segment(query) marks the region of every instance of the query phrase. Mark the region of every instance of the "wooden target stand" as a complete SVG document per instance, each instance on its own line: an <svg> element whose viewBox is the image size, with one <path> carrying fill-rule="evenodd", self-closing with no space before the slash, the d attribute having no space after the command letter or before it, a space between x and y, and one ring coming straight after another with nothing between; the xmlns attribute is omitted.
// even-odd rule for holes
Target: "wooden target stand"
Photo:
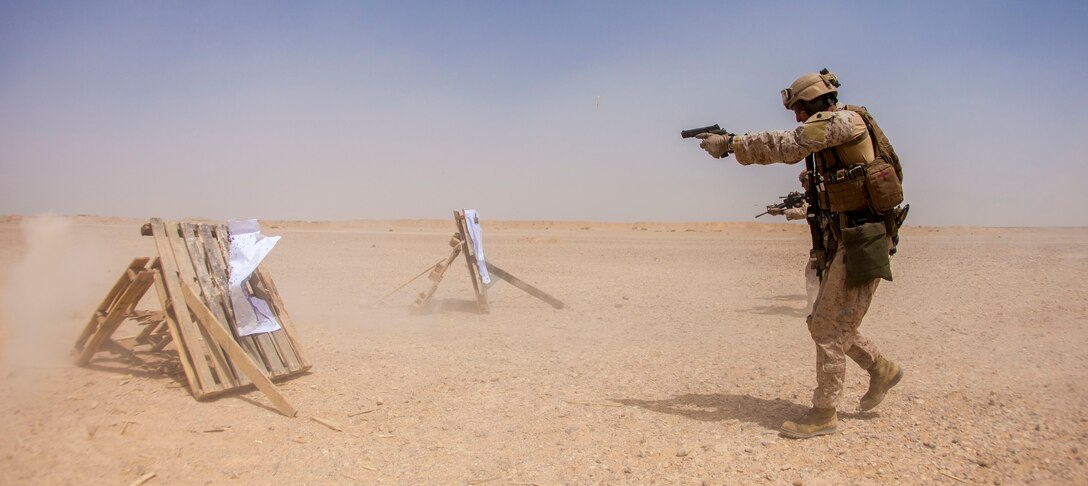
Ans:
<svg viewBox="0 0 1088 486"><path fill-rule="evenodd" d="M271 277L262 263L244 285L245 291L268 302L282 328L273 332L239 337L227 285L229 273L228 235L226 225L186 222L167 222L154 218L140 230L144 236L153 236L159 254L157 258L135 258L96 310L72 349L78 365L88 365L96 353L106 350L141 365L140 352L159 352L173 342L192 394L198 401L253 385L267 396L278 411L291 418L298 413L277 390L272 381L303 374L312 367L298 345L297 333ZM162 310L148 311L135 309L143 296L154 285ZM116 339L111 336L129 319L144 327L137 335Z"/></svg>
<svg viewBox="0 0 1088 486"><path fill-rule="evenodd" d="M394 291L399 290L421 276L427 274L432 283L428 290L419 294L412 306L416 309L422 309L430 302L448 269L459 254L463 254L473 286L479 312L485 314L491 312L487 295L487 285L483 284L473 241L467 227L467 223L464 210L454 210L455 231L448 244L453 248L446 258L427 268L420 274ZM486 268L491 277L501 279L558 309L562 309L565 303L514 276L486 260Z"/></svg>

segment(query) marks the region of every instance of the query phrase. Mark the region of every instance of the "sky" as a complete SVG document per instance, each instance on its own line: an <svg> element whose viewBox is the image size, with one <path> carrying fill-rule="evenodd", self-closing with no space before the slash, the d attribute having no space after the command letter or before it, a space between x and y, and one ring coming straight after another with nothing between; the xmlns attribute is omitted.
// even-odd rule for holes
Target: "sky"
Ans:
<svg viewBox="0 0 1088 486"><path fill-rule="evenodd" d="M905 197L912 207L908 225L1088 226L1088 191L1076 176L1085 174L1088 111L1082 107L1088 76L1088 3L1055 1L775 2L282 1L0 1L0 214L89 214L132 217L186 217L320 220L447 218L454 208L476 208L485 220L746 221L798 186L800 165L740 166L733 157L716 161L678 132L715 123L733 132L794 129L794 115L781 106L779 92L801 74L828 67L840 77L840 101L868 106L903 160Z"/></svg>

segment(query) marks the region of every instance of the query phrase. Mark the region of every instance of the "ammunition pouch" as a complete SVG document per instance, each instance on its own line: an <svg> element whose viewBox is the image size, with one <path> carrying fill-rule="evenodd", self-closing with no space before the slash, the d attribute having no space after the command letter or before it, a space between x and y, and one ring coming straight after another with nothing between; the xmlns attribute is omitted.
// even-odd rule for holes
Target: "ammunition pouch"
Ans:
<svg viewBox="0 0 1088 486"><path fill-rule="evenodd" d="M857 211L868 208L868 198L865 186L865 178L860 176L855 178L839 180L825 184L826 189L825 193L827 206L831 212L841 213Z"/></svg>
<svg viewBox="0 0 1088 486"><path fill-rule="evenodd" d="M840 170L830 175L829 181L825 183L824 202L831 212L843 213L871 209L878 213L884 213L900 204L903 200L903 188L893 166L882 159L878 158L869 163L856 165L846 170Z"/></svg>
<svg viewBox="0 0 1088 486"><path fill-rule="evenodd" d="M876 278L892 281L887 228L884 222L871 222L852 227L842 228L841 233L844 263L846 268L846 282L849 286L866 284Z"/></svg>

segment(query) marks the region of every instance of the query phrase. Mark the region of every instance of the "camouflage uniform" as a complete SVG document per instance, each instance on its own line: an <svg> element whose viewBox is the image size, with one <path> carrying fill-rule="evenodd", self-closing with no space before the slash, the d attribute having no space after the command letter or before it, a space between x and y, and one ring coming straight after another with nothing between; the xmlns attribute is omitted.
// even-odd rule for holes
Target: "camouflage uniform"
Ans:
<svg viewBox="0 0 1088 486"><path fill-rule="evenodd" d="M829 262L823 273L813 311L808 320L808 327L817 349L817 386L812 399L814 407L836 409L841 399L845 369L845 356L849 357L864 369L870 369L881 354L872 342L857 331L877 289L879 278L862 285L847 286L843 251L833 251L837 246L835 231L825 231ZM802 160L811 153L817 152L817 167L823 166L819 159L833 150L838 158L847 165L872 161L875 156L870 136L861 116L840 106L837 110L817 113L793 131L769 131L734 136L731 148L742 165L782 163L793 164Z"/></svg>
<svg viewBox="0 0 1088 486"><path fill-rule="evenodd" d="M821 112L811 116L804 124L791 131L772 131L752 133L734 136L731 148L742 165L782 163L793 164L799 162L811 153L834 147L845 165L868 162L875 158L872 143L862 117L856 113L845 109L840 109L835 111Z"/></svg>
<svg viewBox="0 0 1088 486"><path fill-rule="evenodd" d="M787 221L800 220L806 219L807 213L807 202L800 207L794 208L790 208L783 211L783 215L784 215Z"/></svg>

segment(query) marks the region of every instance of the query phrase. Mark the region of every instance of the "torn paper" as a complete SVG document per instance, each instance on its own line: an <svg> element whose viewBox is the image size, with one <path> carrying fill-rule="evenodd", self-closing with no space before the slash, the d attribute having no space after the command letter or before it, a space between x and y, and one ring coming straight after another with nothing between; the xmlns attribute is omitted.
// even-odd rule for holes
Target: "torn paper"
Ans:
<svg viewBox="0 0 1088 486"><path fill-rule="evenodd" d="M267 302L246 292L244 285L280 238L261 235L258 220L232 220L228 222L229 242L229 257L230 275L228 281L229 292L239 336L243 336L280 330L281 326Z"/></svg>
<svg viewBox="0 0 1088 486"><path fill-rule="evenodd" d="M474 251L482 283L488 286L491 282L484 257L482 238L482 229L479 224L478 211L471 209L465 209L464 212L466 223L466 228L469 234L468 237L473 246Z"/></svg>

